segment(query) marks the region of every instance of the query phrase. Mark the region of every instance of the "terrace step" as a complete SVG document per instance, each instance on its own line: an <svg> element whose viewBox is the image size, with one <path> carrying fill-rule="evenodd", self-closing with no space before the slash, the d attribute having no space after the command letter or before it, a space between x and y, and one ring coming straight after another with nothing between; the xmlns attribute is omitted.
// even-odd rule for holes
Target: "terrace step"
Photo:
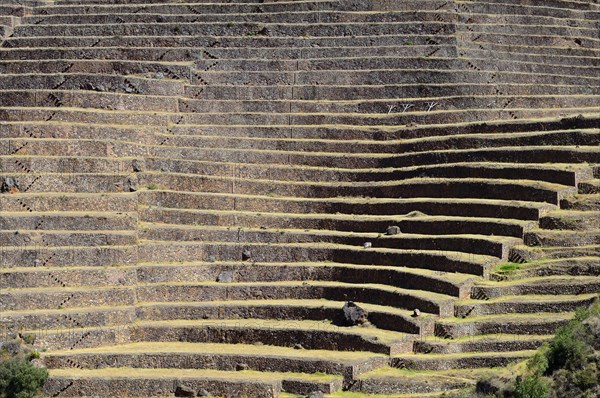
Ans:
<svg viewBox="0 0 600 398"><path fill-rule="evenodd" d="M573 197L565 198L561 200L560 207L566 210L587 211L600 211L600 194L596 194L582 195L581 194Z"/></svg>
<svg viewBox="0 0 600 398"><path fill-rule="evenodd" d="M480 297L483 299L494 299L507 296L528 295L552 295L557 299L562 295L575 295L592 294L600 291L600 278L588 276L568 276L567 275L553 275L534 277L527 277L527 275L518 279L503 282L497 281L492 282L482 281L478 282L472 289L472 297ZM553 266L561 265L561 260L556 261L547 261L544 265L549 266ZM532 271L525 268L520 272L525 274L532 273ZM537 270L541 273L542 270Z"/></svg>
<svg viewBox="0 0 600 398"><path fill-rule="evenodd" d="M88 369L68 369L51 369L49 381L44 385L44 394L53 395L58 392L61 396L70 397L90 396L112 397L116 394L127 396L142 394L146 397L156 397L175 394L179 387L185 387L215 395L226 394L233 397L250 396L260 398L269 398L278 397L281 390L288 387L292 392L305 393L319 388L331 393L342 387L342 380L339 376L247 371L243 372L187 369L153 369L109 368L92 370Z"/></svg>
<svg viewBox="0 0 600 398"><path fill-rule="evenodd" d="M495 257L455 252L448 252L442 253L436 250L410 250L379 248L374 249L336 244L319 243L271 244L267 245L241 242L204 242L200 243L190 242L169 243L168 241L146 241L138 246L140 262L154 262L171 261L176 258L180 261L209 261L216 258L221 261L276 262L287 262L330 261L357 264L366 264L382 266L400 266L422 268L438 271L468 273L478 275L486 275L490 266L498 261ZM244 258L243 252L250 252L250 258Z"/></svg>
<svg viewBox="0 0 600 398"><path fill-rule="evenodd" d="M127 266L115 267L110 268L73 266L65 267L48 265L44 267L22 267L4 268L0 270L0 289L7 289L17 287L25 289L42 288L78 287L85 286L94 286L98 287L120 285L128 286L136 284L136 268Z"/></svg>
<svg viewBox="0 0 600 398"><path fill-rule="evenodd" d="M303 373L308 374L319 373L343 376L348 382L360 374L388 364L386 356L365 352L334 352L322 350L301 350L285 347L248 345L240 344L235 345L219 344L167 342L158 344L141 342L101 348L49 352L43 355L46 365L51 369L69 368L88 369L121 368L179 368L210 369L226 371L236 371L240 364L246 365L246 371Z"/></svg>
<svg viewBox="0 0 600 398"><path fill-rule="evenodd" d="M411 351L413 341L418 335L365 327L351 328L334 326L330 321L286 321L255 319L239 319L225 320L198 320L140 321L132 325L112 327L41 330L24 330L23 333L35 336L35 347L57 350L81 348L90 348L117 344L120 341L139 342L177 342L239 344L260 344L292 347L296 344L301 344L304 349L310 349L346 351L366 351L388 355Z"/></svg>
<svg viewBox="0 0 600 398"><path fill-rule="evenodd" d="M342 183L355 182L388 182L416 178L491 178L539 181L559 184L568 186L573 185L580 176L586 174L590 171L583 168L571 171L562 170L556 166L550 167L537 164L525 164L515 167L504 164L496 164L472 162L468 163L455 163L395 168L368 169L301 166L290 167L284 164L258 164L184 160L169 158L147 158L145 162L147 172L170 172L180 174L223 176L234 175L238 178L249 179L271 179L277 181L288 181L323 182L338 181ZM36 170L42 165L49 172L58 170L57 162L47 158L32 159L28 157L16 164L7 164L6 171L20 172L19 168L23 166ZM97 161L99 171L122 170L125 162L112 163Z"/></svg>
<svg viewBox="0 0 600 398"><path fill-rule="evenodd" d="M240 125L224 126L212 124L199 126L182 124L178 118L174 118L172 124L167 127L153 126L128 126L121 123L117 127L100 124L95 121L87 123L60 123L49 121L0 122L6 138L28 138L97 139L100 134L104 140L131 141L154 139L155 135L164 134L201 137L203 136L229 138L283 139L320 140L324 142L349 141L367 141L375 145L389 141L403 149L419 152L426 148L451 149L454 145L469 148L478 143L486 144L515 142L520 145L544 142L554 145L582 144L586 142L595 143L597 118L592 116L543 121L525 120L521 122L498 122L487 124L472 123L438 126L413 126L409 128L401 126L386 127L352 126L334 126L284 125L258 126ZM441 143L447 147L433 146Z"/></svg>
<svg viewBox="0 0 600 398"><path fill-rule="evenodd" d="M0 61L0 71L4 74L11 74L17 75L67 73L80 73L87 74L91 73L127 75L151 77L159 78L155 75L162 73L163 78L169 78L177 80L182 80L189 79L191 63L181 62L126 61L110 60L94 60L78 59L77 57L72 59L60 59L38 60L24 59L20 60ZM10 42L15 45L15 41Z"/></svg>
<svg viewBox="0 0 600 398"><path fill-rule="evenodd" d="M456 55L456 48L445 45L434 47L428 44L414 47L410 46L339 47L309 48L290 47L286 48L244 48L243 44L238 48L210 48L210 55L203 53L206 47L216 43L214 37L199 38L201 42L181 48L177 46L178 40L170 36L163 37L171 43L165 43L160 47L150 48L146 47L149 39L142 36L120 38L117 43L110 37L85 37L70 41L70 46L60 47L48 46L47 41L64 40L63 35L57 37L43 38L15 38L11 37L0 51L3 60L13 60L28 59L32 60L71 59L138 61L192 62L196 59L192 54L190 50L196 49L202 56L210 59L217 58L243 58L288 59L342 57L373 56L426 56L436 49L439 56L447 56ZM577 64L600 64L593 57L597 54L587 51L582 54L582 59L576 59ZM33 40L38 41L37 46L30 48L26 47ZM132 41L131 47L127 46L127 41ZM16 48L9 48L14 41ZM98 42L98 47L90 47ZM145 42L139 43L139 37ZM562 56L558 55L559 63ZM394 36L394 42L399 38ZM428 37L424 35L422 41ZM566 60L573 61L573 57ZM203 48L198 46L204 44Z"/></svg>
<svg viewBox="0 0 600 398"><path fill-rule="evenodd" d="M370 215L332 214L312 213L257 212L243 211L236 211L177 209L148 207L141 210L140 216L142 222L182 225L209 225L236 228L258 228L265 227L270 230L294 229L327 230L385 233L387 228L392 225L398 226L403 234L438 235L488 235L521 238L524 232L532 227L532 221L479 217L470 217L435 215L431 216L415 211L404 214L374 216ZM307 205L304 209L311 209Z"/></svg>
<svg viewBox="0 0 600 398"><path fill-rule="evenodd" d="M133 323L137 318L136 307L129 305L117 305L115 306L67 307L59 309L48 309L9 311L3 311L3 317L0 324L3 330L18 332L32 328L53 330L58 328L71 327L72 329L106 327L113 327Z"/></svg>
<svg viewBox="0 0 600 398"><path fill-rule="evenodd" d="M580 194L600 194L600 179L592 179L594 180L581 181L578 185Z"/></svg>
<svg viewBox="0 0 600 398"><path fill-rule="evenodd" d="M65 267L74 266L105 266L128 265L136 262L138 255L138 247L135 245L94 247L92 246L46 246L42 244L33 244L31 243L27 246L15 246L3 247L0 251L0 267L13 268L28 267L32 268L52 266L61 266Z"/></svg>
<svg viewBox="0 0 600 398"><path fill-rule="evenodd" d="M16 202L14 211L3 211L0 217L0 230L36 231L40 230L83 231L135 231L137 226L137 213L121 211L117 212L109 212L95 207L89 211L81 211L84 207L80 207L75 211L60 211L52 207L56 201L63 203L66 199L73 200L70 196L55 194L49 196L29 194L25 195L19 194L18 195L0 196L1 203L8 202ZM49 202L47 211L37 204L41 202ZM96 197L96 194L85 197L83 204ZM121 198L127 198L127 195L118 195L119 204ZM109 206L111 201L107 198ZM112 194L105 197L111 198ZM34 211L29 211L28 207ZM24 206L19 202L23 202Z"/></svg>
<svg viewBox="0 0 600 398"><path fill-rule="evenodd" d="M208 114L188 113L182 114L181 124L206 125L245 125L249 126L262 125L305 125L328 126L334 125L345 126L353 126L360 125L369 127L376 126L402 126L452 124L463 122L475 123L485 120L501 121L540 118L554 118L579 114L595 115L599 112L600 108L595 107L541 108L543 109L521 108L472 109L467 111L438 109L427 113L427 109L403 114L399 113L387 113L389 108L382 109L380 113L372 114L331 114L327 113L319 114L304 113L300 114L234 114L222 113ZM70 112L69 118L84 117L79 112ZM8 112L6 120L20 120ZM63 117L61 112L62 119L68 121L66 113ZM28 120L37 120L34 116Z"/></svg>
<svg viewBox="0 0 600 398"><path fill-rule="evenodd" d="M536 350L525 350L523 351L515 351L480 353L465 353L443 354L418 354L395 356L391 358L390 363L392 367L404 369L425 370L444 370L472 368L482 368L505 367L511 363L518 362L535 355Z"/></svg>
<svg viewBox="0 0 600 398"><path fill-rule="evenodd" d="M538 313L534 315L530 314L510 314L504 315L496 314L465 318L456 318L439 320L436 324L436 336L453 339L470 336L497 334L524 335L528 334L543 335L554 334L557 328L567 323L572 317L574 313Z"/></svg>
<svg viewBox="0 0 600 398"><path fill-rule="evenodd" d="M535 313L544 312L548 313L573 312L580 307L586 307L593 303L600 296L595 292L589 294L569 295L563 294L558 296L554 294L548 295L505 296L485 301L473 300L460 301L455 303L455 316L464 318L495 314L526 313Z"/></svg>
<svg viewBox="0 0 600 398"><path fill-rule="evenodd" d="M451 297L423 290L411 290L383 285L355 284L347 284L340 282L328 282L312 281L310 282L277 282L229 283L210 282L198 283L171 282L167 284L160 284L138 285L136 289L136 299L141 302L193 302L196 297L203 297L204 302L235 300L233 301L256 300L316 300L323 299L343 302L346 298L354 301L407 310L406 316L415 308L419 308L421 311L447 317L452 314L453 310Z"/></svg>
<svg viewBox="0 0 600 398"><path fill-rule="evenodd" d="M404 233L399 235L387 236L377 232L339 231L332 230L328 231L325 227L318 230L294 229L292 223L285 229L270 230L266 227L245 229L222 227L203 226L199 228L194 226L175 226L167 224L141 224L140 239L155 240L194 241L239 241L261 243L326 242L358 246L370 241L373 247L426 250L455 251L493 256L503 259L507 258L510 247L522 241L516 238L491 237L474 235L425 235Z"/></svg>
<svg viewBox="0 0 600 398"><path fill-rule="evenodd" d="M513 351L534 350L540 347L544 343L552 339L553 335L515 335L509 336L500 334L498 335L485 335L471 336L455 339L444 339L437 337L427 337L423 339L416 340L414 346L415 353L424 354L437 354L470 353L499 352Z"/></svg>
<svg viewBox="0 0 600 398"><path fill-rule="evenodd" d="M26 173L36 176L51 173L76 174L95 174L99 173L104 174L112 173L117 174L126 172L135 173L132 169L138 169L141 163L140 159L104 157L102 155L115 155L110 153L116 147L109 143L105 144L96 142L92 144L84 142L73 143L70 147L70 155L61 157L54 156L50 153L40 156L33 153L39 151L47 151L43 144L38 146L33 140L24 140L23 143L11 142L17 148L23 144L26 148L21 149L18 154L7 156L0 155L0 167L7 173ZM85 153L86 148L90 152L107 150L98 157L90 157L78 156L74 152ZM117 151L124 151L131 148L121 148L117 145ZM49 148L56 148L55 143L48 143ZM55 153L61 153L58 149ZM78 193L74 192L71 196Z"/></svg>
<svg viewBox="0 0 600 398"><path fill-rule="evenodd" d="M158 145L168 138L168 147L196 147L261 149L297 150L319 152L329 152L342 151L358 153L370 151L376 153L401 153L406 152L421 153L429 150L468 149L478 145L489 147L531 146L538 147L546 145L563 146L592 146L600 144L600 130L591 129L587 130L566 130L562 131L515 133L508 136L504 134L469 134L449 135L442 137L428 137L417 139L406 139L396 140L391 136L385 140L364 138L360 139L320 139L316 137L303 137L301 131L292 135L289 130L285 132L285 136L276 136L256 137L256 132L243 132L251 136L241 136L223 137L223 134L215 135L203 129L192 129L181 126L173 126L167 134L157 134L156 139ZM581 177L591 177L591 171L586 175ZM353 146L354 150L349 150L349 146Z"/></svg>
<svg viewBox="0 0 600 398"><path fill-rule="evenodd" d="M260 24L252 22L246 22L231 24L217 22L213 23L138 23L129 24L111 23L93 25L20 25L14 32L14 37L64 36L114 36L115 32L122 36L172 36L176 35L185 36L203 35L222 36L246 36L261 35L261 31L265 28L272 32L273 36L295 37L310 36L316 37L349 36L361 34L369 35L380 34L422 34L426 33L449 34L454 32L455 27L445 22L432 21L417 28L413 21L410 22L355 23L351 22L340 24L332 23L310 24L296 23L282 24L270 23Z"/></svg>
<svg viewBox="0 0 600 398"><path fill-rule="evenodd" d="M193 1L182 4L178 1L165 4L163 1L148 1L141 4L128 4L122 0L115 2L98 1L82 4L78 1L67 1L63 0L54 4L34 9L34 15L50 15L59 14L64 15L69 14L78 15L103 11L109 13L133 12L141 9L145 13L176 14L190 11L188 4L193 6L199 14L215 13L219 14L252 13L256 11L257 3L262 7L264 12L300 11L321 10L339 10L340 4L336 1L290 1L259 3L254 1L222 2L213 1L209 2L201 1ZM409 2L413 9L417 6ZM345 5L341 5L343 11ZM410 10L410 6L404 6Z"/></svg>
<svg viewBox="0 0 600 398"><path fill-rule="evenodd" d="M70 245L77 246L111 246L115 245L120 246L129 245L133 245L137 243L137 233L133 231L96 231L92 232L70 231L49 231L41 229L33 231L8 231L0 230L0 246L26 246L34 242L48 246L66 246Z"/></svg>
<svg viewBox="0 0 600 398"><path fill-rule="evenodd" d="M95 25L119 23L161 23L173 23L179 21L187 23L199 22L204 23L243 23L247 22L270 23L337 23L362 22L368 23L387 22L400 22L413 21L417 18L431 21L440 12L390 12L382 13L362 11L351 12L324 10L313 10L286 12L264 12L242 13L238 12L220 13L209 12L200 14L197 9L181 9L166 15L151 8L143 11L151 11L142 13L134 13L127 9L113 7L113 13L100 13L101 9L91 10L93 12L79 15L67 14L49 14L41 16L31 16L26 19L28 23L40 26L69 24L78 25ZM590 28L591 22L582 20L583 27ZM165 6L173 6L173 4L165 4ZM545 19L540 19L540 22L545 22ZM230 7L236 7L232 3Z"/></svg>
<svg viewBox="0 0 600 398"><path fill-rule="evenodd" d="M600 255L600 244L592 244L573 247L572 246L560 247L538 247L516 246L511 249L511 254L509 254L509 258L512 256L517 257L525 261L534 261L542 259L556 259L563 258L586 257L596 257Z"/></svg>
<svg viewBox="0 0 600 398"><path fill-rule="evenodd" d="M125 305L131 305L135 304L135 286L107 286L95 288L87 287L85 289L68 287L55 288L15 289L4 289L0 295L0 299L4 310L9 311L35 310L38 309L59 309L77 307L87 307Z"/></svg>
<svg viewBox="0 0 600 398"><path fill-rule="evenodd" d="M152 79L130 76L126 77L111 74L93 73L63 73L61 74L4 74L0 75L0 84L4 87L8 87L17 88L21 90L33 89L58 90L88 90L104 92L112 92L166 96L176 96L184 93L183 82L169 79Z"/></svg>
<svg viewBox="0 0 600 398"><path fill-rule="evenodd" d="M346 326L342 309L346 302L321 299L304 299L299 300L267 298L263 300L256 299L197 302L140 302L133 306L123 302L113 306L101 305L90 307L67 307L55 309L36 309L3 311L2 327L7 330L21 331L28 328L55 329L67 325L77 328L94 328L127 325L135 320L152 321L171 321L186 320L190 321L209 320L217 321L253 318L267 321L271 319L293 322L299 321L332 322L337 327ZM434 317L423 313L419 319L410 318L411 311L360 302L359 306L367 311L369 324L377 329L412 334L427 335L433 333Z"/></svg>
<svg viewBox="0 0 600 398"><path fill-rule="evenodd" d="M256 195L273 192L286 196L322 198L333 197L347 197L358 196L380 198L392 198L396 197L413 198L435 197L468 198L515 200L544 202L557 205L564 196L572 194L576 188L563 185L529 180L513 180L497 178L452 178L436 177L415 178L397 181L351 182L314 182L310 181L302 182L289 181L287 182L263 179L248 179L231 176L208 176L174 173L146 172L139 174L138 178L140 186L150 186L151 184L171 190L192 192L233 193L251 195ZM42 184L33 187L38 191ZM124 179L133 177L123 176ZM54 178L59 181L60 176Z"/></svg>
<svg viewBox="0 0 600 398"><path fill-rule="evenodd" d="M296 84L305 85L348 85L357 84L370 85L393 84L403 84L427 81L427 76L438 81L468 81L483 82L493 77L500 83L521 83L530 84L534 82L542 84L589 85L598 84L599 79L594 77L561 75L550 75L512 72L496 73L489 71L473 71L469 69L434 69L425 70L403 69L384 69L347 71L341 70L281 71L277 72L261 71L219 71L215 70L201 71L195 74L191 80L191 84L200 85L292 85Z"/></svg>
<svg viewBox="0 0 600 398"><path fill-rule="evenodd" d="M588 229L600 229L600 211L588 211L566 210L557 210L548 213L540 218L540 228L555 230L569 230L584 231Z"/></svg>
<svg viewBox="0 0 600 398"><path fill-rule="evenodd" d="M0 106L22 106L43 108L48 107L58 107L117 110L126 111L136 111L134 110L178 112L180 102L177 97L171 97L151 95L129 94L121 94L113 92L89 92L94 90L113 91L108 89L97 89L90 86L69 90L0 90Z"/></svg>
<svg viewBox="0 0 600 398"><path fill-rule="evenodd" d="M565 247L582 245L585 246L592 245L600 241L600 229L590 229L588 230L578 230L574 231L566 230L543 230L543 229L527 231L524 237L525 244L532 246L558 246Z"/></svg>
<svg viewBox="0 0 600 398"><path fill-rule="evenodd" d="M182 112L197 113L272 113L276 114L325 113L340 114L344 113L375 114L389 112L391 104L389 99L362 100L356 101L312 101L286 100L282 101L255 99L247 101L241 100L234 100L181 99L178 104ZM503 105L509 103L512 108L522 109L528 106L539 109L545 108L594 107L600 103L595 95L586 96L580 95L573 96L519 96L518 98L497 96L464 97L460 96L431 98L406 98L405 102L410 102L414 107L408 113L423 110L427 111L432 103L438 101L444 111L462 111L470 109L480 109L491 108L490 103L496 102L497 109L501 109ZM10 98L8 99L4 106L11 106ZM153 104L148 99L150 111ZM28 102L23 101L23 105L27 106ZM169 102L163 101L167 106Z"/></svg>
<svg viewBox="0 0 600 398"><path fill-rule="evenodd" d="M193 321L210 319L215 320L227 320L252 318L265 320L276 319L280 321L309 321L330 322L336 326L348 326L343 317L343 307L346 301L333 301L324 297L312 299L308 297L297 299L278 299L274 297L256 297L240 300L233 296L231 300L211 301L197 303L192 301L154 302L141 303L138 307L136 314L139 320L152 321L187 320ZM368 312L368 326L372 326L380 330L385 330L411 334L427 335L433 333L435 315L423 313L417 320L411 316L412 312L405 309L379 305L366 302L358 302L359 306ZM359 294L351 297L359 298Z"/></svg>
<svg viewBox="0 0 600 398"><path fill-rule="evenodd" d="M444 215L458 217L475 217L519 220L524 221L537 220L542 214L557 207L549 204L532 202L475 199L435 198L408 198L404 199L362 198L331 198L325 199L251 195L238 195L192 192L180 192L156 190L139 191L139 204L150 208L159 206L169 209L187 209L225 211L239 211L303 213L325 213L330 212L342 215L398 216L416 211L433 216Z"/></svg>
<svg viewBox="0 0 600 398"><path fill-rule="evenodd" d="M552 84L520 84L502 83L495 88L484 84L472 83L458 83L451 85L440 83L433 83L426 86L419 84L391 85L322 85L316 86L308 85L280 86L276 85L252 86L232 86L226 85L196 86L189 85L185 87L185 98L212 100L243 100L247 101L257 98L276 100L342 100L357 97L364 99L385 99L392 101L402 97L411 98L427 98L446 97L458 92L462 95L493 95L497 89L505 95L512 96L544 94L551 95L572 95L576 94L597 95L600 90L594 87Z"/></svg>
<svg viewBox="0 0 600 398"><path fill-rule="evenodd" d="M401 267L384 267L326 262L290 263L254 263L192 262L175 264L146 263L135 266L123 266L116 268L76 267L13 268L0 270L0 289L15 286L26 288L70 286L71 287L82 286L129 285L135 283L200 282L217 281L220 275L231 275L232 281L239 282L319 281L335 281L358 284L367 283L402 287L406 289L419 289L426 285L429 291L446 295L465 298L469 295L473 278L470 274L444 273L422 269Z"/></svg>
<svg viewBox="0 0 600 398"><path fill-rule="evenodd" d="M368 372L358 376L355 384L349 389L357 394L362 393L366 397L372 395L381 394L387 397L409 398L424 397L438 397L444 393L451 393L474 385L477 373L477 369L468 369L470 374L463 373L459 370L447 371L420 371L384 367Z"/></svg>
<svg viewBox="0 0 600 398"><path fill-rule="evenodd" d="M567 275L576 276L600 276L600 270L597 266L600 256L583 256L581 257L571 257L539 260L524 264L526 267L520 273L523 277L546 276L563 276Z"/></svg>

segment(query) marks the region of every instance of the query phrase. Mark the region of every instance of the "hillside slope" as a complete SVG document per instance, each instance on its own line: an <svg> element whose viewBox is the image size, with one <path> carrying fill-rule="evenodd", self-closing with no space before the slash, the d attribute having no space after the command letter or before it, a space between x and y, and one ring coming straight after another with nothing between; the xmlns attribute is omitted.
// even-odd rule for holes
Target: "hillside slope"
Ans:
<svg viewBox="0 0 600 398"><path fill-rule="evenodd" d="M595 300L600 284L600 7L597 2L557 0L534 2L416 0L286 1L97 0L7 1L0 5L0 212L0 320L3 330L34 336L52 376L44 389L48 397L213 395L262 397L346 390L368 394L437 394L473 384L478 372L530 356L579 307ZM368 314L350 306L348 320L342 306L352 301Z"/></svg>

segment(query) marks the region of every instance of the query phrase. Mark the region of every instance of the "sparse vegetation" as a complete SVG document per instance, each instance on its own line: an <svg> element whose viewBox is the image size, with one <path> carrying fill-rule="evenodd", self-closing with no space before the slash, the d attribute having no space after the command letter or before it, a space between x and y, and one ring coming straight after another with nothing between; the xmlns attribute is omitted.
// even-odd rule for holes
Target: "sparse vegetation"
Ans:
<svg viewBox="0 0 600 398"><path fill-rule="evenodd" d="M485 396L500 397L525 398L590 398L600 396L600 374L598 370L600 342L600 301L596 301L590 308L579 308L574 319L566 325L560 328L553 339L542 346L534 356L527 361L525 369L522 374L517 376L513 385L509 384L501 388L497 387L503 382L496 380L481 380L478 384L478 392ZM490 385L496 385L495 391L490 395Z"/></svg>
<svg viewBox="0 0 600 398"><path fill-rule="evenodd" d="M15 338L11 340L4 342L0 351L0 398L32 398L36 396L48 378L48 373L45 368L33 365L32 361L38 359L40 356L39 352L26 346L27 340Z"/></svg>
<svg viewBox="0 0 600 398"><path fill-rule="evenodd" d="M498 265L495 269L495 271L499 274L504 275L508 275L516 273L521 267L523 265L519 263L507 262L508 263L503 263Z"/></svg>
<svg viewBox="0 0 600 398"><path fill-rule="evenodd" d="M0 393L3 398L31 398L36 396L48 377L47 369L35 367L29 360L21 356L17 356L3 362L0 366Z"/></svg>

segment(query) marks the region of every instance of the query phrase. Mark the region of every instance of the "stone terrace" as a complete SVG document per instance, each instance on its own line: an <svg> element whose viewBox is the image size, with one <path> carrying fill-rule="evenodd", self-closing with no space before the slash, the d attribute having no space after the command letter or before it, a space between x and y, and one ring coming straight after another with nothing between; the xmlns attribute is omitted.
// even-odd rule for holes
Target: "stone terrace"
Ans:
<svg viewBox="0 0 600 398"><path fill-rule="evenodd" d="M0 328L34 337L51 372L44 394L54 397L103 396L185 396L202 395L267 397L347 390L368 394L438 394L473 384L479 372L526 358L580 307L597 298L600 284L600 7L595 1L521 1L371 0L269 1L85 0L10 1L0 4ZM369 313L367 324L346 327L342 306L352 300Z"/></svg>

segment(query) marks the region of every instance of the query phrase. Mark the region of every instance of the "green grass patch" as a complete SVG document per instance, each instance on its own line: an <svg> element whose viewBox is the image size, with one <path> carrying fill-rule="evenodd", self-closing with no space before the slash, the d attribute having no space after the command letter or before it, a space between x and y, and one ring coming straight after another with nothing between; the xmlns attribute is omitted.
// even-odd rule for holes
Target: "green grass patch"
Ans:
<svg viewBox="0 0 600 398"><path fill-rule="evenodd" d="M519 263L509 262L505 263L503 263L498 265L494 268L494 272L495 272L502 275L509 275L513 274L517 272L521 269L523 265Z"/></svg>

